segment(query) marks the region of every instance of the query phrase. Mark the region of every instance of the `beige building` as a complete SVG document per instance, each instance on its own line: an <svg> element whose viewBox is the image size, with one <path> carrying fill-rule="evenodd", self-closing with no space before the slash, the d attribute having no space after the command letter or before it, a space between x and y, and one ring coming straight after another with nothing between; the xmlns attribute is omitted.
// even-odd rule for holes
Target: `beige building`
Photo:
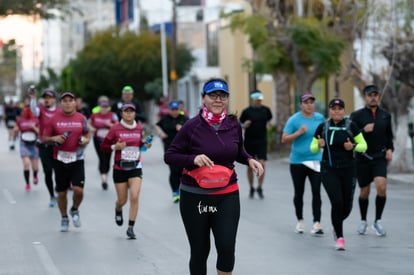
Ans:
<svg viewBox="0 0 414 275"><path fill-rule="evenodd" d="M220 20L219 43L219 65L221 76L227 80L232 93L229 108L231 112L236 112L240 114L242 110L249 105L249 95L251 84L249 80L249 74L243 66L244 60L252 58L252 50L248 42L248 37L239 31L234 33L227 27L228 21ZM332 76L328 79L322 79L315 82L312 88L312 92L317 98L317 107L319 112L325 114L328 101L335 97L341 97L346 103L346 110L348 114L354 110L354 92L352 79L345 77L346 68L344 65L342 71L338 76ZM276 87L271 76L263 76L257 79L257 88L264 93L264 99L263 104L268 106L272 111L276 115L276 99L275 95ZM292 78L290 91L292 100L291 109L291 114L299 109L299 92L295 92L294 78ZM222 2L234 2L242 4L245 11L249 11L249 6L246 1L234 0L228 0ZM344 62L349 59L349 55L353 53L349 50L343 57Z"/></svg>

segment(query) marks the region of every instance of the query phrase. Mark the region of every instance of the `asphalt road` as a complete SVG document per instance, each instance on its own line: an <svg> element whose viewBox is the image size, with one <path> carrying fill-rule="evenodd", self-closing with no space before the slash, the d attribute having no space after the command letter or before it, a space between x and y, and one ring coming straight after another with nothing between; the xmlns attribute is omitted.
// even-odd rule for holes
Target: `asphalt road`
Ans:
<svg viewBox="0 0 414 275"><path fill-rule="evenodd" d="M106 192L101 189L95 153L91 144L87 148L86 163L86 183L84 200L80 208L82 227L74 228L72 224L68 233L60 232L60 216L57 208L48 208L48 196L41 171L39 185L32 188L30 192L25 192L21 160L17 151L9 151L6 142L6 132L3 126L0 130L0 241L0 274L83 275L125 274L152 275L188 274L189 249L177 205L172 202L168 179L168 169L162 160L162 148L159 140L155 138L153 148L144 153L144 177L136 228L137 240L128 240L125 233L126 225L119 227L114 223L114 209L115 193L112 183ZM390 183L388 189L388 198L382 222L389 234L385 237L377 237L371 229L366 236L358 236L355 231L359 221L359 212L356 197L353 211L344 226L346 252L335 252L330 223L330 205L324 190L322 190L323 207L322 212L322 225L326 231L324 237L313 237L308 233L311 225L310 186L306 187L304 216L307 228L305 234L299 236L293 232L296 222L292 200L293 191L287 162L271 155L267 165L264 191L265 199L249 199L244 166L237 166L240 182L241 204L241 218L238 233L234 274L248 275L300 274L414 274L414 184ZM208 263L208 274L215 274L215 249L213 244ZM368 216L374 218L374 191L370 201Z"/></svg>

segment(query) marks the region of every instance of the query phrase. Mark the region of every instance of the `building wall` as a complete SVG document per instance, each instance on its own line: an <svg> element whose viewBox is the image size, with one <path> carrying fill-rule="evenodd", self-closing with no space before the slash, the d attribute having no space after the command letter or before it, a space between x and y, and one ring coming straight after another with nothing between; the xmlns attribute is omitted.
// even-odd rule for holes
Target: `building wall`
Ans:
<svg viewBox="0 0 414 275"><path fill-rule="evenodd" d="M219 65L222 76L228 80L231 91L236 91L238 96L232 96L230 102L230 109L231 111L240 113L242 109L249 105L249 77L247 72L242 67L243 59L251 59L252 52L246 36L240 32L232 33L230 29L226 27L228 23L223 19L221 23L219 48L220 58ZM346 113L349 114L355 109L354 104L354 91L352 78L345 77L348 69L346 64L348 64L352 53L352 48L345 52L341 58L343 66L338 76L330 76L327 80L323 79L318 80L312 88L312 92L316 93L320 110L323 114L327 114L327 104L329 100L335 97L340 97L346 102ZM273 80L269 75L257 81L257 88L263 92L265 100L262 102L272 110L273 114L276 114L276 102L275 91L277 87L274 86ZM292 113L299 109L298 99L300 95L297 90L296 92L294 78L292 76L290 85L291 101L291 107ZM226 2L241 2L236 0ZM246 6L246 12L250 9Z"/></svg>
<svg viewBox="0 0 414 275"><path fill-rule="evenodd" d="M243 68L243 63L245 59L250 59L252 56L252 51L247 39L246 35L238 31L233 34L229 28L226 28L226 22L223 20L219 36L219 64L221 72L221 76L227 80L230 88L231 96L229 104L229 111L240 115L243 109L250 105L250 101L249 96L250 92L249 85L249 75L246 69ZM272 80L267 77L257 81L257 88L263 92L265 99L263 103L269 107L274 114L274 107L273 84Z"/></svg>
<svg viewBox="0 0 414 275"><path fill-rule="evenodd" d="M57 18L62 15L56 10L57 19L51 20L42 20L43 30L43 61L41 69L43 72L49 67L59 74L71 59L76 57L77 52L81 50L89 38L96 32L115 25L115 21L114 0L76 0L69 3L81 12L74 12L70 15L65 15L64 20Z"/></svg>

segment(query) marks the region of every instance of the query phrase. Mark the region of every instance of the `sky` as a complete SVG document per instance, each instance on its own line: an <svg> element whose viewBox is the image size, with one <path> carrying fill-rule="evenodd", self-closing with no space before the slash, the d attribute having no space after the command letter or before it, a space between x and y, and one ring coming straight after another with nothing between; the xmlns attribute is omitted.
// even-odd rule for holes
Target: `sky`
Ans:
<svg viewBox="0 0 414 275"><path fill-rule="evenodd" d="M34 24L23 17L19 16L9 16L6 18L0 20L0 38L4 43L11 39L16 39L17 45L22 45L23 69L25 71L30 70L35 63L38 68L40 59L41 60L42 49L41 48L42 26L40 23ZM171 0L139 0L141 7L148 15L151 24L161 22L161 20L168 21L171 17L172 4ZM220 0L205 0L206 8L209 9L218 8L220 4Z"/></svg>

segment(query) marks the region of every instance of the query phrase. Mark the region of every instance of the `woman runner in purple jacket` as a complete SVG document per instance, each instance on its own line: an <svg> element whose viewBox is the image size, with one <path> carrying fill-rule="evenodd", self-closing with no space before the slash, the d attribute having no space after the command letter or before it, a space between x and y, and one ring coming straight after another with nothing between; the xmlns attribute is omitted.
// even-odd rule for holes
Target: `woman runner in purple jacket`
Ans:
<svg viewBox="0 0 414 275"><path fill-rule="evenodd" d="M189 242L191 251L190 264L190 273L200 275L207 274L207 268L206 264L210 249L210 232L213 232L217 254L216 266L218 274L231 274L234 267L235 257L235 242L240 213L240 206L237 175L234 169L234 161L250 166L257 176L261 176L264 170L261 164L250 156L243 147L242 129L235 115L228 115L226 111L228 104L229 92L227 83L221 79L211 79L204 84L202 95L202 107L199 114L185 123L165 153L164 159L167 164L181 165L184 170L180 186L180 211Z"/></svg>

